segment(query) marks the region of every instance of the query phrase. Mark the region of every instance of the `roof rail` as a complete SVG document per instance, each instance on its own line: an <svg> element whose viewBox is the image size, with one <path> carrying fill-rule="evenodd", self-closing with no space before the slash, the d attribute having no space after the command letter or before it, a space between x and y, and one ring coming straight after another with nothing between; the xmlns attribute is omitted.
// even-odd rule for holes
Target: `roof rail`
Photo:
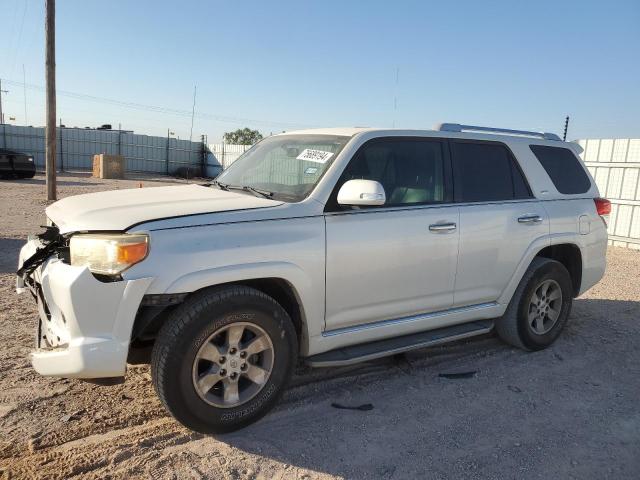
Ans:
<svg viewBox="0 0 640 480"><path fill-rule="evenodd" d="M518 130L488 127L469 125L465 125L453 123L442 123L436 125L435 129L439 131L457 132L470 131L475 132L498 133L519 136L529 136L548 140L561 141L560 137L553 133L552 133Z"/></svg>

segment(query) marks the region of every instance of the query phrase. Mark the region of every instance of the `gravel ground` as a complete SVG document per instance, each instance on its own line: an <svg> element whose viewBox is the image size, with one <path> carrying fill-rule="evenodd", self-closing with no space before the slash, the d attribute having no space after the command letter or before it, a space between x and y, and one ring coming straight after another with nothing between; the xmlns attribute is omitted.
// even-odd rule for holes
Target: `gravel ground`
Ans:
<svg viewBox="0 0 640 480"><path fill-rule="evenodd" d="M279 406L261 421L239 432L215 437L196 434L183 428L164 412L153 391L148 366L131 367L124 385L99 387L79 381L42 378L31 369L28 358L34 335L35 306L30 296L14 294L14 271L18 251L27 234L39 231L46 203L42 175L32 180L0 182L0 336L3 346L0 357L0 477L9 478L225 478L242 479L265 478L291 479L312 478L541 478L611 479L638 478L640 470L640 349L640 252L618 248L609 248L607 273L602 282L575 302L570 322L558 341L548 350L529 354L509 347L490 336L353 367L298 372ZM162 179L146 178L122 181L88 179L85 175L67 175L60 177L60 196L117 188L163 185ZM368 412L333 409L331 402L347 404L373 403L374 409ZM474 378L450 380L438 376L439 372L478 371Z"/></svg>

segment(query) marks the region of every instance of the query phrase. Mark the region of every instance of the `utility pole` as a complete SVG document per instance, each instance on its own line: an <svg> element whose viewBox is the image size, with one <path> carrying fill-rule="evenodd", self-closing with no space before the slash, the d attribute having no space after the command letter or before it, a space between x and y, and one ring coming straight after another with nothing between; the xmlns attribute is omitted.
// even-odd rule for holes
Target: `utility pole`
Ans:
<svg viewBox="0 0 640 480"><path fill-rule="evenodd" d="M2 108L2 94L4 93L8 93L8 90L3 90L2 87L1 82L1 78L0 81L0 124L4 124L4 116Z"/></svg>
<svg viewBox="0 0 640 480"><path fill-rule="evenodd" d="M45 0L46 10L46 21L45 25L46 37L46 177L47 197L48 201L57 200L56 177L56 98L55 75L55 0Z"/></svg>
<svg viewBox="0 0 640 480"><path fill-rule="evenodd" d="M569 122L569 116L566 116L564 129L563 140L564 141L566 141L568 128Z"/></svg>

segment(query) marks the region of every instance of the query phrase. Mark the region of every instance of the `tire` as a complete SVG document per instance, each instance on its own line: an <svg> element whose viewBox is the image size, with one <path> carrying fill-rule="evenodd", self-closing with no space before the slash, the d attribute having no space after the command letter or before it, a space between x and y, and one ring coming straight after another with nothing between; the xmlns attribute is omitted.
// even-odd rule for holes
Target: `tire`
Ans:
<svg viewBox="0 0 640 480"><path fill-rule="evenodd" d="M536 257L529 266L515 292L504 315L495 322L496 331L499 337L507 343L525 350L534 351L546 348L555 341L566 324L571 310L573 294L573 288L570 275L565 267L560 262L542 257ZM557 291L561 295L558 300ZM542 294L546 292L548 296Z"/></svg>
<svg viewBox="0 0 640 480"><path fill-rule="evenodd" d="M298 343L295 329L286 311L272 298L258 290L243 285L202 290L189 297L170 314L158 335L152 352L151 369L154 387L165 408L181 423L188 428L203 433L224 433L242 428L264 416L277 402L289 380L297 360ZM260 349L260 353L250 353Z"/></svg>

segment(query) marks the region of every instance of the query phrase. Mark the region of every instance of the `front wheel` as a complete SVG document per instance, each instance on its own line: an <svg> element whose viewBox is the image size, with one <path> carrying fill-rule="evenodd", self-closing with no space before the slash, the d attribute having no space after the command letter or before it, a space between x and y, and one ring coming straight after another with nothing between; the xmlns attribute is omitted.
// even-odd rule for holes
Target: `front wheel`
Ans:
<svg viewBox="0 0 640 480"><path fill-rule="evenodd" d="M540 257L535 257L517 288L505 313L502 317L496 320L496 330L500 338L511 345L528 350L540 350L546 348L556 340L568 319L572 304L572 280L567 270L561 263L551 259Z"/></svg>
<svg viewBox="0 0 640 480"><path fill-rule="evenodd" d="M259 419L274 406L290 378L297 356L297 339L294 327L287 313L274 299L253 288L238 286L205 290L190 297L172 313L159 333L153 350L151 363L153 383L160 398L167 410L186 427L204 433L223 433L241 428Z"/></svg>

